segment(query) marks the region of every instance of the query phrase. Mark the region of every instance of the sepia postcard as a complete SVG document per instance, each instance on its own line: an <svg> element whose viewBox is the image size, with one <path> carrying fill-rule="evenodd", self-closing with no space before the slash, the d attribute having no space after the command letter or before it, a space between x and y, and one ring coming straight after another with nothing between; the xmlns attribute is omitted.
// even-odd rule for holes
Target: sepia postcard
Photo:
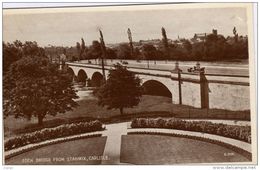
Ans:
<svg viewBox="0 0 260 170"><path fill-rule="evenodd" d="M117 6L30 8L19 8L3 9L2 69L3 75L3 165L224 165L255 165L257 161L257 144L256 85L255 78L256 64L253 3L180 3L174 4L122 5Z"/></svg>

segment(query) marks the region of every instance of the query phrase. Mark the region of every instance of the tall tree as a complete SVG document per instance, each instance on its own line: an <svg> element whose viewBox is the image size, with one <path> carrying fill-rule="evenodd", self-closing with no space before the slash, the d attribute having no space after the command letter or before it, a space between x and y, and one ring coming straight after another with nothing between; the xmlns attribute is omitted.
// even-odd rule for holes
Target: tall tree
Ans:
<svg viewBox="0 0 260 170"><path fill-rule="evenodd" d="M235 26L233 29L233 31L235 42L239 41L238 40L238 34Z"/></svg>
<svg viewBox="0 0 260 170"><path fill-rule="evenodd" d="M120 114L123 114L123 109L125 108L129 108L135 106L139 104L142 93L141 80L137 77L136 77L134 73L129 71L123 66L119 64L117 64L114 69L109 71L109 73L108 78L105 84L99 89L97 93L98 99L98 104L104 107L105 106L109 109L118 109L120 110Z"/></svg>
<svg viewBox="0 0 260 170"><path fill-rule="evenodd" d="M100 37L100 41L102 53L101 61L102 67L103 81L105 82L106 81L105 70L104 64L104 60L106 57L106 48L104 40L102 31L100 30L99 29Z"/></svg>
<svg viewBox="0 0 260 170"><path fill-rule="evenodd" d="M81 50L80 48L81 52L81 59L85 59L86 58L87 48L85 42L83 38L81 38Z"/></svg>
<svg viewBox="0 0 260 170"><path fill-rule="evenodd" d="M129 27L127 31L129 42L130 50L131 58L134 58L134 51L132 39L132 36L130 28Z"/></svg>
<svg viewBox="0 0 260 170"><path fill-rule="evenodd" d="M164 46L164 50L166 58L169 58L169 50L168 39L166 33L166 31L164 27L163 26L161 30L162 32L162 38L163 36L162 41Z"/></svg>
<svg viewBox="0 0 260 170"><path fill-rule="evenodd" d="M76 43L76 47L78 54L78 61L80 61L81 55L81 46L79 42Z"/></svg>
<svg viewBox="0 0 260 170"><path fill-rule="evenodd" d="M47 57L30 56L26 56L12 64L5 77L4 82L4 90L6 95L4 97L4 116L14 115L16 118L21 117L25 117L29 119L34 116L38 118L38 124L41 126L46 115L50 115L54 116L58 113L66 113L64 112L70 110L78 104L72 99L77 99L77 96L71 82L70 76L63 70L59 70L58 65L54 64L49 61Z"/></svg>

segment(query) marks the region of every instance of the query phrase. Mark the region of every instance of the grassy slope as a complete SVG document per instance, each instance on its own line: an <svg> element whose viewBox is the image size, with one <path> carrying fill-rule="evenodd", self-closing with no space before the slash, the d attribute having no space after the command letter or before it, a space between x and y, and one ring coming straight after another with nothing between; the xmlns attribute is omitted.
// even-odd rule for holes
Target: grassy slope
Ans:
<svg viewBox="0 0 260 170"><path fill-rule="evenodd" d="M244 117L245 113L241 112L229 112L221 110L213 110L207 111L205 108L204 110L200 109L196 109L189 106L177 105L172 104L170 98L158 96L148 96L144 95L141 100L138 106L130 108L124 110L125 114L129 114L142 112L163 111L167 111L173 113L178 117L203 118L223 118L221 119L231 118ZM107 118L113 116L120 115L119 111L118 109L112 110L107 110L107 109L97 105L97 100L93 97L89 98L85 98L82 100L78 100L79 106L72 111L70 111L64 114L58 114L56 117L48 116L44 120L44 125L48 124L67 121L72 119L85 117L102 118ZM37 124L37 119L33 119L29 121L25 119L14 119L13 117L9 117L4 120L4 133L5 137L13 136L14 134L18 133L17 130L22 129L30 125ZM247 112L245 116L250 116Z"/></svg>

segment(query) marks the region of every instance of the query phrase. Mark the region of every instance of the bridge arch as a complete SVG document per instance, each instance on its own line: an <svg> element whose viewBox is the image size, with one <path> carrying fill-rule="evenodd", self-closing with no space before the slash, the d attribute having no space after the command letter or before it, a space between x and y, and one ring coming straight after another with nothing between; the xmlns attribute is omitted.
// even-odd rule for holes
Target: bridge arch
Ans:
<svg viewBox="0 0 260 170"><path fill-rule="evenodd" d="M151 80L153 79L149 80L148 80L142 83L142 87L144 88L144 94L158 96L163 96L171 98L173 97L172 94L172 93L168 87L166 86L168 85L166 85L161 82L157 80Z"/></svg>
<svg viewBox="0 0 260 170"><path fill-rule="evenodd" d="M83 69L80 69L78 72L77 78L78 82L83 83L83 85L86 85L86 81L88 77L86 73Z"/></svg>
<svg viewBox="0 0 260 170"><path fill-rule="evenodd" d="M67 68L67 72L69 75L72 82L75 76L76 76L73 69L69 67Z"/></svg>
<svg viewBox="0 0 260 170"><path fill-rule="evenodd" d="M103 79L103 75L99 72L94 72L91 79L91 85L95 87L97 87L101 86L102 81Z"/></svg>

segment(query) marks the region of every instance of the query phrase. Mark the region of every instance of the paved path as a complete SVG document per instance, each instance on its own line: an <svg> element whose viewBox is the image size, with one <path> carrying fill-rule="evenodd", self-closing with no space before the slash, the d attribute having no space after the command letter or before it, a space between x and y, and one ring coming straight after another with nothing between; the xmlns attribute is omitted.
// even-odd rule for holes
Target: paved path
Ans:
<svg viewBox="0 0 260 170"><path fill-rule="evenodd" d="M103 136L107 136L107 139L104 151L103 156L108 156L108 160L103 160L101 164L120 164L120 159L121 141L121 136L127 134L127 122L123 123L118 123L114 124L106 125L106 129L102 134Z"/></svg>

